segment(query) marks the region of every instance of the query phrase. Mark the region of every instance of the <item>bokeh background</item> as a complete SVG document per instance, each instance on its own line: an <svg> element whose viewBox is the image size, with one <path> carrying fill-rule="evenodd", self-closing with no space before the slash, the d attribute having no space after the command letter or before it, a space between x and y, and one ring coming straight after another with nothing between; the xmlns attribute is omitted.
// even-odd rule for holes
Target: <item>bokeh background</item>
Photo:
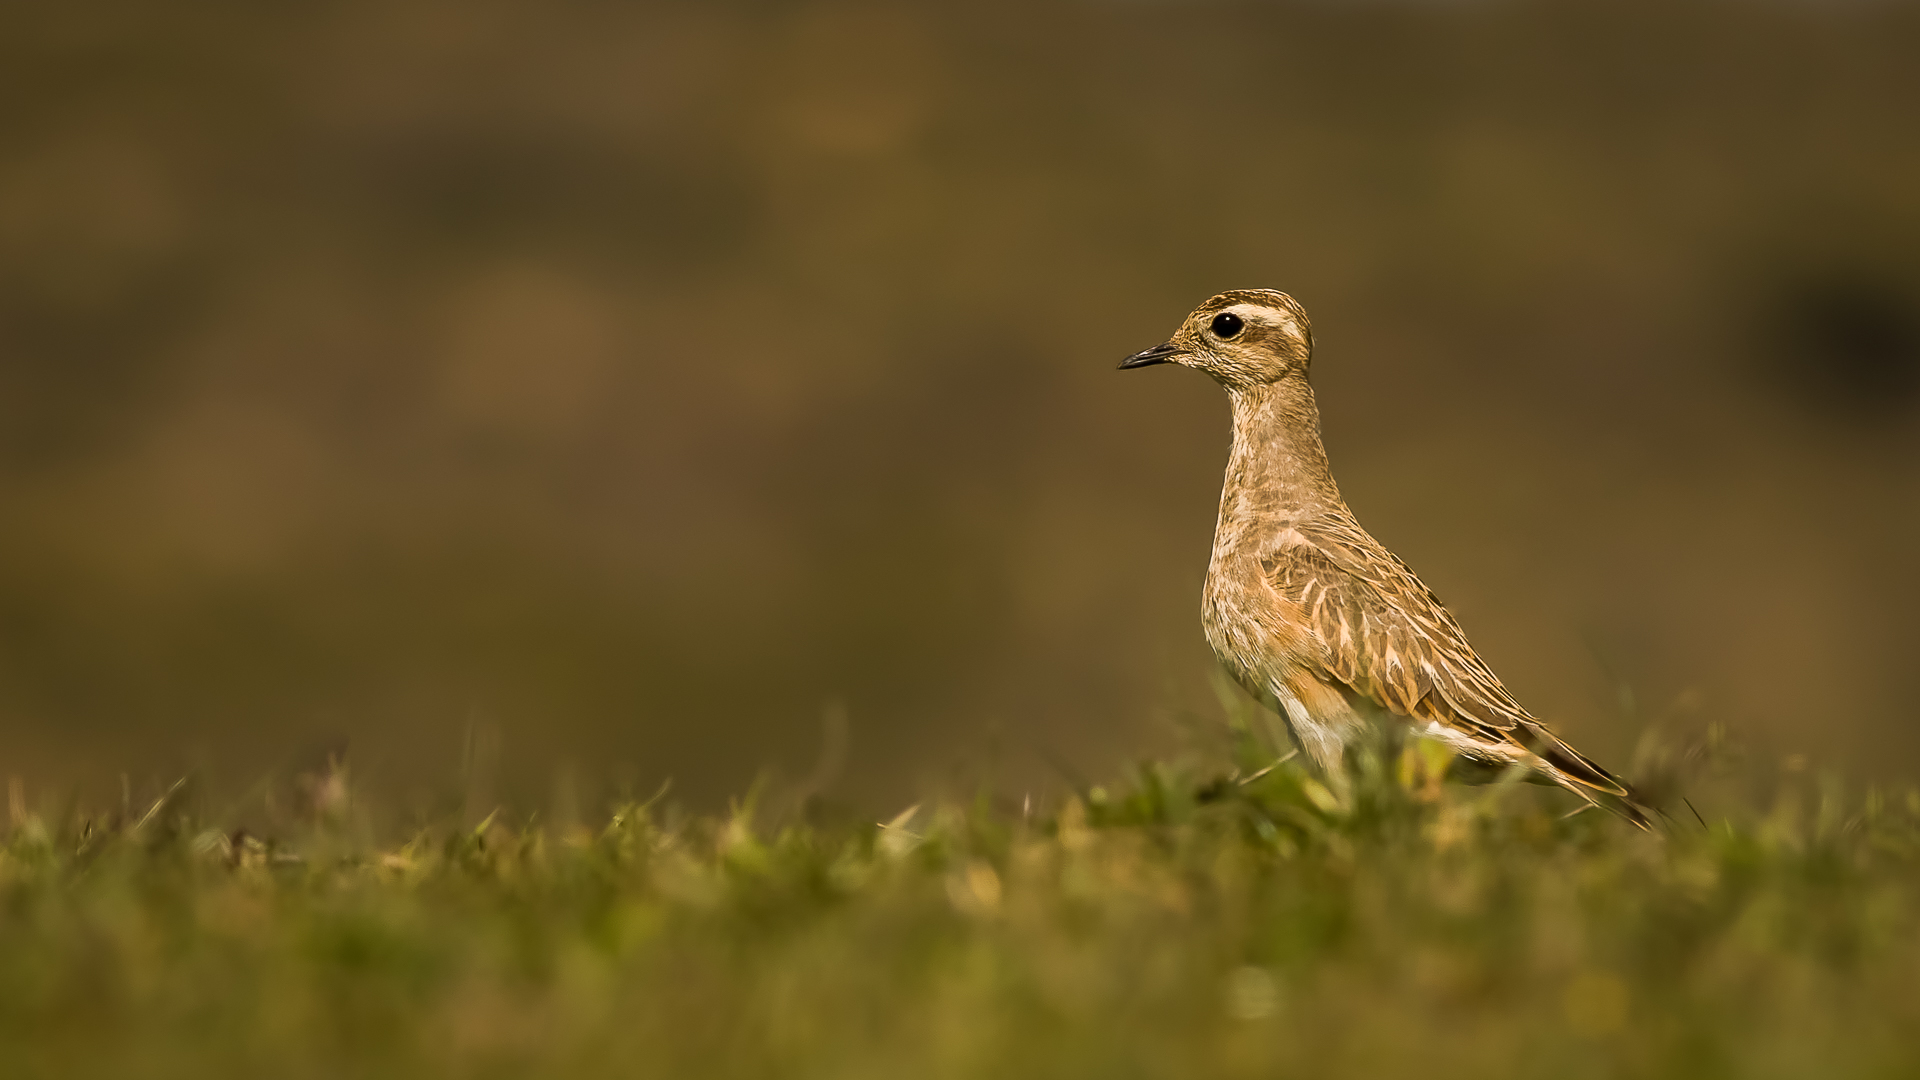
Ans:
<svg viewBox="0 0 1920 1080"><path fill-rule="evenodd" d="M766 770L874 807L989 774L1008 791L1109 773L1221 717L1196 612L1227 441L1223 395L1190 371L1114 372L1215 290L1265 285L1294 292L1316 320L1316 377L1334 469L1361 520L1435 586L1518 696L1603 760L1623 761L1650 720L1722 721L1745 746L1887 779L1920 776L1920 14L1910 4L1806 2L764 3L459 0L164 5L80 2L9 5L0 18L0 769L36 792L106 792L191 770L239 786L348 743L359 782L397 792L425 790L484 755L501 792L537 799L561 778L715 804Z"/></svg>

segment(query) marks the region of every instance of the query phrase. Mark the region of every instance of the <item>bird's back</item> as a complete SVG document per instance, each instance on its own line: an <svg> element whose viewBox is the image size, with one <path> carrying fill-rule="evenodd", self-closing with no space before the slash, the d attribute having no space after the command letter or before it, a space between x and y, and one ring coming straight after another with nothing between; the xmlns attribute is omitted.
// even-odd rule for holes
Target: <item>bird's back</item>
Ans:
<svg viewBox="0 0 1920 1080"><path fill-rule="evenodd" d="M1375 716L1393 716L1446 743L1471 763L1499 768L1518 763L1539 767L1567 786L1621 799L1630 796L1626 785L1556 737L1518 702L1472 648L1458 622L1414 572L1361 527L1342 503L1328 510L1219 538L1207 590L1208 635L1225 664L1250 690L1281 707L1324 768L1339 765L1327 736L1338 733L1342 750ZM1253 664L1239 659L1249 651L1231 644L1255 639L1271 643Z"/></svg>

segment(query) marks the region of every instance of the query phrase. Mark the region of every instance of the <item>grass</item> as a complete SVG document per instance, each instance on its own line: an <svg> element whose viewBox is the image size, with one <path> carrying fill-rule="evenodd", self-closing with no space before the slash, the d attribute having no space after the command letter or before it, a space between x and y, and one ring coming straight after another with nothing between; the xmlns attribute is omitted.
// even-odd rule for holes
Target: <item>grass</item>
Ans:
<svg viewBox="0 0 1920 1080"><path fill-rule="evenodd" d="M1067 1077L1912 1076L1920 1067L1920 800L1789 789L1766 813L1651 836L1512 787L1441 787L1427 749L1415 747L1327 786L1292 763L1223 775L1158 765L1036 817L979 803L918 808L889 823L756 825L750 806L710 819L628 804L596 828L506 824L431 829L388 847L321 819L275 842L221 832L165 798L144 813L46 821L18 807L0 856L0 1069L8 1077Z"/></svg>

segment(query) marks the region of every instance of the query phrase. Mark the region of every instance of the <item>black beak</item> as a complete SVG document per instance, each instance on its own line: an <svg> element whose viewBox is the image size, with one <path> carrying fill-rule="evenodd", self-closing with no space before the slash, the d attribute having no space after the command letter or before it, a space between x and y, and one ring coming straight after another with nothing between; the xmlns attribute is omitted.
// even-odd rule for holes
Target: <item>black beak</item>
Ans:
<svg viewBox="0 0 1920 1080"><path fill-rule="evenodd" d="M1173 357L1181 354L1183 350L1170 341L1132 355L1119 364L1119 369L1123 370L1170 362Z"/></svg>

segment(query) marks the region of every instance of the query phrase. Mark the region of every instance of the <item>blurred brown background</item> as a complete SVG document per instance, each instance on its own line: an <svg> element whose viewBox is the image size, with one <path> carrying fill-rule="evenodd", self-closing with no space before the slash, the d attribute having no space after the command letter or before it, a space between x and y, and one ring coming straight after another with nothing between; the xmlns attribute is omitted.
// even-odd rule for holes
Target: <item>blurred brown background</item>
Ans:
<svg viewBox="0 0 1920 1080"><path fill-rule="evenodd" d="M1177 743L1176 716L1218 722L1197 608L1227 436L1223 395L1190 371L1113 372L1215 290L1266 285L1294 292L1316 320L1318 384L1335 471L1363 522L1428 578L1520 698L1605 760L1623 761L1642 722L1669 713L1724 720L1752 746L1886 777L1920 777L1914 698L1920 606L1920 14L1897 3L1201 3L755 4L370 0L363 3L21 4L0 15L0 770L41 789L97 790L194 768L239 784L346 739L367 782L403 791L457 771L468 731L497 746L502 790L545 792L558 774L713 803L768 768L803 777L820 754L823 713L844 702L851 740L834 791L876 805L988 770L1015 788L1072 771L1094 777Z"/></svg>

